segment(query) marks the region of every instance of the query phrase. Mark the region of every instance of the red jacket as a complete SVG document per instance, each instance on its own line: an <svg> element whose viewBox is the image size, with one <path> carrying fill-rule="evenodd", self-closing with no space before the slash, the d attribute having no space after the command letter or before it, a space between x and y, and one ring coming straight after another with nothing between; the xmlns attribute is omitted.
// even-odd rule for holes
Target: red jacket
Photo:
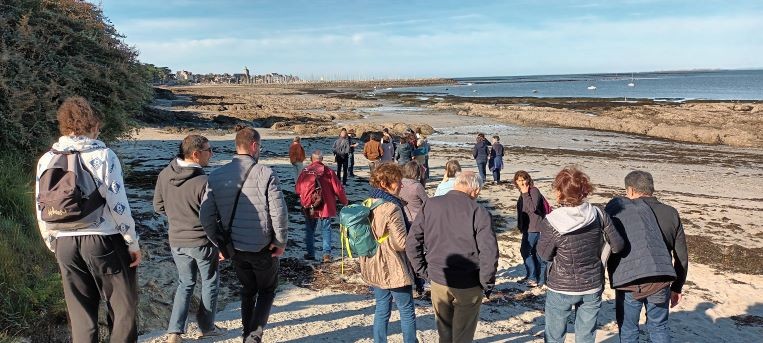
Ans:
<svg viewBox="0 0 763 343"><path fill-rule="evenodd" d="M335 172L331 169L326 167L322 162L313 162L301 172L296 183L295 190L298 195L307 190L308 186L305 176L307 172L313 172L320 176L318 180L321 186L321 190L323 201L323 206L314 217L321 218L331 218L337 216L336 202L337 198L344 205L349 204L343 187Z"/></svg>

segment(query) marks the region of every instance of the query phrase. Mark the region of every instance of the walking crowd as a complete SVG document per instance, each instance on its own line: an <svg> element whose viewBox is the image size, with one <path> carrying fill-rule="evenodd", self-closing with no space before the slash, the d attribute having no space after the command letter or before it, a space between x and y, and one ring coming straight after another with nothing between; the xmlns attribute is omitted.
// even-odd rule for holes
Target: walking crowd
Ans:
<svg viewBox="0 0 763 343"><path fill-rule="evenodd" d="M309 164L299 136L293 140L288 150L305 225L305 261L316 261L315 230L321 230L321 262L332 263L334 220L338 218L340 243L344 254L359 260L361 278L373 289L375 308L372 336L375 342L386 342L393 302L399 311L403 342L418 342L414 297L430 297L440 342L472 342L478 324L481 304L491 298L495 287L499 252L492 215L476 201L491 170L494 184L500 184L506 150L496 135L489 144L483 133L478 135L472 153L478 172L464 170L457 160L447 161L442 181L431 198L424 188L431 175L429 165L430 145L420 129L407 131L395 141L388 129L370 136L361 149L368 162L370 190L361 204L349 204L345 187L354 170L354 150L361 144L354 131L342 129L332 147L337 171L325 164L322 150L311 151ZM576 342L594 342L606 276L616 293L615 306L620 342L638 342L641 311L646 308L646 325L651 342L670 342L669 309L679 303L688 268L688 256L683 227L677 209L658 201L651 173L635 170L624 178L624 196L616 196L602 209L586 201L595 188L591 180L578 166L568 166L557 172L552 183L552 207L525 170L515 172L512 183L519 193L516 203L517 227L522 235L520 250L529 287L545 287L545 342L564 342L568 320L572 317ZM266 341L264 331L277 293L279 261L287 246L289 214L277 173L259 161L263 143L257 129L238 126L235 138L235 154L230 162L206 174L204 170L214 153L207 138L194 134L184 137L177 154L158 175L153 200L154 211L167 217L169 245L177 269L178 283L166 336L167 342L181 342L189 321L188 314L196 282L200 279L201 297L195 317L203 337L221 336L225 331L215 325L221 261L230 260L240 283L242 338L245 343ZM67 98L57 112L61 137L38 162L36 190L38 224L45 244L54 252L60 268L73 342L98 342L98 311L102 298L106 303L111 342L136 342L137 267L141 262L141 254L118 156L98 139L103 117L82 97Z"/></svg>

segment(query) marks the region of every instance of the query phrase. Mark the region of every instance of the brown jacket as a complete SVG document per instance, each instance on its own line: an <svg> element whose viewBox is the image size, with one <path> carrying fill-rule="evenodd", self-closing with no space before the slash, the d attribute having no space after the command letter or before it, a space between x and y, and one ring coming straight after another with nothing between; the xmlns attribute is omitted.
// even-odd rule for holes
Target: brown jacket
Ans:
<svg viewBox="0 0 763 343"><path fill-rule="evenodd" d="M386 202L373 210L371 225L373 233L376 238L382 237L385 232L389 232L389 236L384 242L380 244L375 255L370 257L360 257L361 275L364 281L372 286L384 289L390 289L413 285L413 273L405 252L405 244L407 235L402 212L394 203Z"/></svg>
<svg viewBox="0 0 763 343"><path fill-rule="evenodd" d="M305 152L303 148L300 143L293 142L290 147L289 149L289 153L290 163L294 164L297 163L303 162L305 159Z"/></svg>
<svg viewBox="0 0 763 343"><path fill-rule="evenodd" d="M383 151L381 147L381 143L375 140L371 139L365 144L364 149L364 156L370 161L375 161L379 159L383 156Z"/></svg>

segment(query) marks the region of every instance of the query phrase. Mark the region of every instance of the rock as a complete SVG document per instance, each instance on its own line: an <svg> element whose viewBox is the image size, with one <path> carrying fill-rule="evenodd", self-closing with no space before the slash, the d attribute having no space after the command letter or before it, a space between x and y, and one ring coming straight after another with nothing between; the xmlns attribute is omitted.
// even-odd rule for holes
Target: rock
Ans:
<svg viewBox="0 0 763 343"><path fill-rule="evenodd" d="M212 121L218 124L223 125L234 125L240 122L241 122L241 120L235 117L224 115L217 115L212 118Z"/></svg>
<svg viewBox="0 0 763 343"><path fill-rule="evenodd" d="M285 122L275 122L271 127L271 129L280 130L286 129L285 128L289 125Z"/></svg>
<svg viewBox="0 0 763 343"><path fill-rule="evenodd" d="M743 104L745 105L734 105L732 108L733 110L738 111L747 112L752 111L754 107L751 105Z"/></svg>

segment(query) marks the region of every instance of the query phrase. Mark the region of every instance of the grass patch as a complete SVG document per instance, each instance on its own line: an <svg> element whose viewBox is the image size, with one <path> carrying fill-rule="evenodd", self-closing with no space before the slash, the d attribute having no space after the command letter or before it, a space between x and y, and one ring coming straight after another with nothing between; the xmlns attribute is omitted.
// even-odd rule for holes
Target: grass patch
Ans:
<svg viewBox="0 0 763 343"><path fill-rule="evenodd" d="M34 168L28 158L16 154L0 157L0 234L0 339L16 336L48 337L53 327L65 323L66 318L65 305L61 283L61 279L53 254L45 247L38 230L34 213L34 175L30 173Z"/></svg>

